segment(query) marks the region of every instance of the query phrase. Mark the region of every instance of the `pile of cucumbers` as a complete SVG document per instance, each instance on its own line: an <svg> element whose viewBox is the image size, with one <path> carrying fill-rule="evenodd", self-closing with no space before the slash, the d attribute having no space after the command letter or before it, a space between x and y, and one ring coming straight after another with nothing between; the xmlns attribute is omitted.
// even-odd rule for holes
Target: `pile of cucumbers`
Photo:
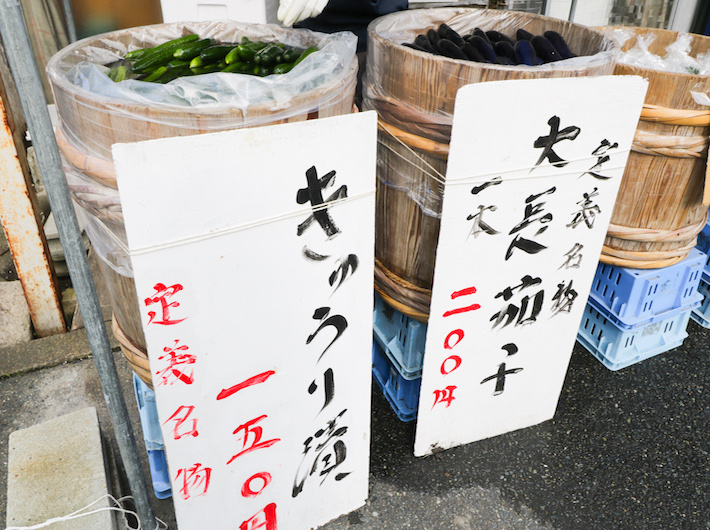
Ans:
<svg viewBox="0 0 710 530"><path fill-rule="evenodd" d="M504 65L521 65L534 66L575 57L560 34L554 31L545 31L543 35L535 35L521 28L516 31L515 39L498 31L484 31L478 27L468 35L462 36L443 22L437 29L430 29L426 33L417 35L413 43L404 43L404 46L421 51L452 58L484 63Z"/></svg>
<svg viewBox="0 0 710 530"><path fill-rule="evenodd" d="M131 79L163 84L181 77L217 72L237 73L261 76L286 73L312 53L317 52L317 47L301 48L293 47L280 42L252 41L244 35L239 43L227 43L208 38L201 39L197 34L190 34L153 47L133 50L122 59L108 65L108 76L115 82Z"/></svg>

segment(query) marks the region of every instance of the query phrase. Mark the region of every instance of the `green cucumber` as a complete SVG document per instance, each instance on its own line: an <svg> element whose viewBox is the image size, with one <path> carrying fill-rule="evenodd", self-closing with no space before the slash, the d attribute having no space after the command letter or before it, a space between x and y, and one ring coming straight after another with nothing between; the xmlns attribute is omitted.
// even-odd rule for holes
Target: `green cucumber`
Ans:
<svg viewBox="0 0 710 530"><path fill-rule="evenodd" d="M218 64L214 63L200 67L190 68L190 69L195 75L210 73L219 71Z"/></svg>
<svg viewBox="0 0 710 530"><path fill-rule="evenodd" d="M134 65L134 70L140 72L144 72L150 69L166 64L172 59L174 51L188 45L200 37L196 35L192 34L186 36L171 40L152 48L146 49L145 52L138 57Z"/></svg>
<svg viewBox="0 0 710 530"><path fill-rule="evenodd" d="M190 61L181 60L177 59L175 59L167 63L168 68L172 70L179 69L181 69L186 66L189 66Z"/></svg>
<svg viewBox="0 0 710 530"><path fill-rule="evenodd" d="M173 58L184 60L190 60L200 55L201 52L210 46L214 44L213 39L204 39L187 44L176 49L173 54Z"/></svg>
<svg viewBox="0 0 710 530"><path fill-rule="evenodd" d="M298 65L300 63L307 57L318 50L317 46L311 46L302 52L298 59L294 62L294 66Z"/></svg>
<svg viewBox="0 0 710 530"><path fill-rule="evenodd" d="M166 65L173 59L173 49L162 49L164 50L155 51L145 55L135 62L133 66L133 70L139 73L144 73L152 69Z"/></svg>
<svg viewBox="0 0 710 530"><path fill-rule="evenodd" d="M115 74L113 78L114 82L119 82L125 80L128 70L126 66L122 65L117 68L117 69Z"/></svg>
<svg viewBox="0 0 710 530"><path fill-rule="evenodd" d="M202 67L206 64L201 57L202 56L198 56L193 58L193 59L189 61L189 66L192 70L192 68L197 68Z"/></svg>
<svg viewBox="0 0 710 530"><path fill-rule="evenodd" d="M132 60L136 60L138 59L153 49L151 48L140 48L142 49L137 49L127 53L125 56L126 59Z"/></svg>
<svg viewBox="0 0 710 530"><path fill-rule="evenodd" d="M294 67L295 63L291 62L292 63L281 63L274 66L273 71L274 74L283 74L287 73Z"/></svg>
<svg viewBox="0 0 710 530"><path fill-rule="evenodd" d="M173 49L173 50L190 43L195 42L199 40L199 35L195 34L191 34L171 40L154 47L152 50L155 51L166 49Z"/></svg>
<svg viewBox="0 0 710 530"><path fill-rule="evenodd" d="M268 43L261 41L240 45L237 48L237 52L240 60L248 62L252 62L257 52L266 47Z"/></svg>
<svg viewBox="0 0 710 530"><path fill-rule="evenodd" d="M254 57L254 63L261 65L272 65L278 62L283 55L283 49L276 43L270 43L262 49L257 52Z"/></svg>
<svg viewBox="0 0 710 530"><path fill-rule="evenodd" d="M227 66L220 70L221 72L230 73L245 73L252 66L247 63L241 61L237 61L227 65Z"/></svg>
<svg viewBox="0 0 710 530"><path fill-rule="evenodd" d="M238 51L239 45L228 52L224 59L227 64L229 65L234 63L240 61L240 59Z"/></svg>
<svg viewBox="0 0 710 530"><path fill-rule="evenodd" d="M229 45L218 44L209 47L202 51L199 56L205 64L217 62L225 58L225 57L230 51L237 46Z"/></svg>
<svg viewBox="0 0 710 530"><path fill-rule="evenodd" d="M160 77L168 71L168 67L166 66L161 66L157 68L153 71L153 72L143 79L143 81L148 82L154 82L160 78Z"/></svg>
<svg viewBox="0 0 710 530"><path fill-rule="evenodd" d="M304 49L291 47L286 49L283 54L282 59L282 63L291 63L297 60L304 51Z"/></svg>
<svg viewBox="0 0 710 530"><path fill-rule="evenodd" d="M188 75L192 73L188 66L183 66L185 67L170 69L169 67L167 72L158 78L155 82L161 84L165 84L175 79Z"/></svg>

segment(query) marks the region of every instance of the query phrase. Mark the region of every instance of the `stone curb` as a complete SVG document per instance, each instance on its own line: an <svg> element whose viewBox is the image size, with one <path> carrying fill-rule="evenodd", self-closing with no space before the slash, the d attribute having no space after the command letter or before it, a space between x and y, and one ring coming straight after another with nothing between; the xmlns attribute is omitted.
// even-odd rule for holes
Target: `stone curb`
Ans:
<svg viewBox="0 0 710 530"><path fill-rule="evenodd" d="M66 333L38 339L17 345L0 349L0 378L8 377L37 370L56 366L66 363L84 359L91 357L92 353L85 328ZM107 331L113 352L120 348L119 343L113 335L107 323Z"/></svg>

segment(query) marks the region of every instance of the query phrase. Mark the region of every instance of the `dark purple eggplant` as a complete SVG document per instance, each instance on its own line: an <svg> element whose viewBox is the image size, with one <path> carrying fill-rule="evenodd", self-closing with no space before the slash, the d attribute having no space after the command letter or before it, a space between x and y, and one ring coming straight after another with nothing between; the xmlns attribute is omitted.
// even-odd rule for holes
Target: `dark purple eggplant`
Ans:
<svg viewBox="0 0 710 530"><path fill-rule="evenodd" d="M514 46L506 41L499 41L494 44L494 49L498 57L505 57L515 64L516 59L515 55Z"/></svg>
<svg viewBox="0 0 710 530"><path fill-rule="evenodd" d="M461 45L461 50L467 55L469 60L476 62L483 63L489 63L478 50L475 46L468 42L466 42L462 47Z"/></svg>
<svg viewBox="0 0 710 530"><path fill-rule="evenodd" d="M530 41L534 35L531 33L521 28L519 28L516 33L516 37L517 41L524 40Z"/></svg>
<svg viewBox="0 0 710 530"><path fill-rule="evenodd" d="M516 63L512 60L509 58L505 56L498 56L497 58L496 56L495 64L504 65L515 65Z"/></svg>
<svg viewBox="0 0 710 530"><path fill-rule="evenodd" d="M569 49L564 39L558 32L552 31L545 31L544 36L554 47L559 53L562 58L565 59L576 57Z"/></svg>
<svg viewBox="0 0 710 530"><path fill-rule="evenodd" d="M437 43L441 38L435 29L431 29L427 31L426 36L430 42L433 48L436 49L436 45Z"/></svg>
<svg viewBox="0 0 710 530"><path fill-rule="evenodd" d="M545 63L560 61L563 58L549 40L542 36L537 35L532 38L530 42L535 50L538 57Z"/></svg>
<svg viewBox="0 0 710 530"><path fill-rule="evenodd" d="M428 38L425 35L421 34L414 39L414 44L422 48L431 53L436 53L434 48Z"/></svg>
<svg viewBox="0 0 710 530"><path fill-rule="evenodd" d="M455 44L451 41L447 39L440 39L436 46L436 51L440 54L451 58L458 59L468 60L468 56Z"/></svg>
<svg viewBox="0 0 710 530"><path fill-rule="evenodd" d="M520 40L515 44L514 49L517 64L524 64L530 66L536 66L543 63L537 56L534 48L530 42L526 40Z"/></svg>
<svg viewBox="0 0 710 530"><path fill-rule="evenodd" d="M409 48L419 51L425 52L428 53L432 53L432 52L414 43L403 43L402 45Z"/></svg>
<svg viewBox="0 0 710 530"><path fill-rule="evenodd" d="M445 23L441 23L437 31L440 37L447 39L452 42L458 46L464 43L464 40L459 33L458 33Z"/></svg>
<svg viewBox="0 0 710 530"><path fill-rule="evenodd" d="M486 34L487 33L480 28L475 28L473 34L472 32L471 37L476 36L483 38L492 48L493 44L490 40Z"/></svg>
<svg viewBox="0 0 710 530"><path fill-rule="evenodd" d="M498 31L492 30L486 32L486 36L487 35L491 43L495 44L494 43L502 41L506 41L513 45L514 45L516 41L510 37Z"/></svg>
<svg viewBox="0 0 710 530"><path fill-rule="evenodd" d="M494 62L497 56L494 49L482 38L478 36L473 36L468 42L475 47L488 62Z"/></svg>

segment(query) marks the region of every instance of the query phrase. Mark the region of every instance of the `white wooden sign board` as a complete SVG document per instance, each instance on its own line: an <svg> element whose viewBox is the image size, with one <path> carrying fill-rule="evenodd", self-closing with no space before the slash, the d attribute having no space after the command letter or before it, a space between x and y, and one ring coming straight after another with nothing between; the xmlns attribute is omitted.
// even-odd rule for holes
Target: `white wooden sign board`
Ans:
<svg viewBox="0 0 710 530"><path fill-rule="evenodd" d="M113 148L127 233L171 479L179 530L275 530L315 528L364 504L368 491L372 326L372 296L376 146L376 113L366 113L281 125L118 145Z"/></svg>
<svg viewBox="0 0 710 530"><path fill-rule="evenodd" d="M415 455L419 456L537 424L553 417L645 95L647 82L638 77L611 76L491 82L464 86L457 94L447 172L416 430Z"/></svg>

